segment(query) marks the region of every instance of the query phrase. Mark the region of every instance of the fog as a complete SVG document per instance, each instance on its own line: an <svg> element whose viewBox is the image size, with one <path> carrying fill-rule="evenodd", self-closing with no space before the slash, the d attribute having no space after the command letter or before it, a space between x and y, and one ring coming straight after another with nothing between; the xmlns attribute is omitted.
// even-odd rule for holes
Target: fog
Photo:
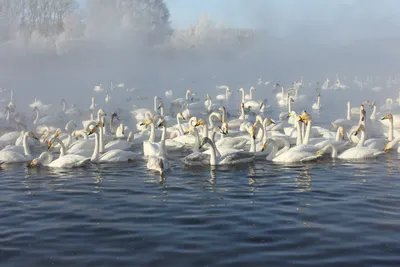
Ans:
<svg viewBox="0 0 400 267"><path fill-rule="evenodd" d="M400 54L397 47L400 42L399 18L392 16L398 1L319 1L315 0L299 1L270 1L239 1L234 9L226 7L231 16L242 16L241 20L249 20L254 28L234 29L217 17L201 16L192 26L173 29L174 14L163 1L139 1L146 12L134 10L105 8L116 1L88 1L85 8L74 9L62 19L63 29L53 34L42 34L36 30L22 31L21 27L7 28L7 37L0 43L0 88L13 89L18 111L31 112L28 106L34 96L46 103L51 103L58 108L61 98L65 98L68 104L74 103L87 110L94 95L102 106L106 94L93 92L94 85L102 84L108 88L111 82L125 84L125 88L110 91L111 101L109 108L151 105L152 97L157 94L163 97L166 90L173 90L174 98L183 97L188 87L197 93L202 101L206 92L213 96L222 92L214 90L217 85L229 85L235 93L238 88L258 87L256 97L260 99L269 98L271 103L276 100L272 97L273 86L257 85L258 78L290 87L291 83L303 77L305 82L304 92L314 99L316 83L322 84L327 77L334 82L338 73L342 83L350 85L349 93L342 92L334 94L334 101L340 103L351 98L359 103L368 98L382 104L387 97L398 97L398 87L386 87L386 81L389 76L394 77L398 72ZM353 81L355 76L365 81L369 75L369 84L364 87L362 95ZM385 89L379 93L369 91L373 86L381 86ZM137 96L148 97L149 101L138 101ZM4 92L0 98L8 98L10 93ZM126 92L126 88L136 88L133 92ZM131 97L132 101L126 101L126 97Z"/></svg>

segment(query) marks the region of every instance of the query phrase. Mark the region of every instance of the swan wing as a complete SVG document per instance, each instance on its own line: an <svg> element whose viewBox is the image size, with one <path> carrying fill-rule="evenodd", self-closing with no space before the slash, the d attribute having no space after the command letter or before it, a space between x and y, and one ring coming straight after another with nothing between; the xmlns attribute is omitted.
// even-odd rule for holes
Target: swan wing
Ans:
<svg viewBox="0 0 400 267"><path fill-rule="evenodd" d="M219 165L229 165L245 163L249 163L253 161L255 157L253 153L248 152L244 151L239 151L237 152L236 152L223 156L219 163Z"/></svg>
<svg viewBox="0 0 400 267"><path fill-rule="evenodd" d="M194 166L205 166L210 164L210 155L208 154L203 153L199 152L194 152L183 158L181 160L185 165Z"/></svg>
<svg viewBox="0 0 400 267"><path fill-rule="evenodd" d="M136 159L139 155L140 154L131 151L127 151L116 149L115 150L111 150L107 152L102 155L101 156L99 160L101 162L125 162Z"/></svg>
<svg viewBox="0 0 400 267"><path fill-rule="evenodd" d="M51 162L48 166L54 168L69 168L80 167L85 165L91 160L89 159L91 158L78 155L74 155L68 154L55 160Z"/></svg>

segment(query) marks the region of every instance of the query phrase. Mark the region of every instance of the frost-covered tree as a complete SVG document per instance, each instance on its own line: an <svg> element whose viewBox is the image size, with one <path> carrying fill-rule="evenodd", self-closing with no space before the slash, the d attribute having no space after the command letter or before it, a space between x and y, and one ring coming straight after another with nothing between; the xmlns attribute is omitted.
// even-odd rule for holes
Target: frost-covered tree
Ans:
<svg viewBox="0 0 400 267"><path fill-rule="evenodd" d="M36 39L38 34L45 37L55 36L63 32L63 20L70 14L76 10L78 6L75 0L0 0L0 20L3 39L12 39L21 31L26 32L29 34L35 33Z"/></svg>
<svg viewBox="0 0 400 267"><path fill-rule="evenodd" d="M155 43L163 42L165 37L169 35L171 31L169 21L169 11L163 0L89 0L87 5L88 13L86 29L86 36L91 37L118 39L124 39L128 40L133 39Z"/></svg>

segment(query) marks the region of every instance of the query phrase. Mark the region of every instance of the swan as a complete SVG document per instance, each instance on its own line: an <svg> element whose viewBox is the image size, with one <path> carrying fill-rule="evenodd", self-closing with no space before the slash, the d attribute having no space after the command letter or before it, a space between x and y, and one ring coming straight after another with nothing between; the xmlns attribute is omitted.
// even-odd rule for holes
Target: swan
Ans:
<svg viewBox="0 0 400 267"><path fill-rule="evenodd" d="M94 134L95 136L95 145L93 153L91 157L91 161L96 163L107 162L114 162L112 163L121 162L125 162L133 160L137 158L139 154L138 154L134 152L122 150L118 149L110 150L101 155L99 153L100 139L99 132L102 130L97 126L98 127L91 125L90 130L88 135Z"/></svg>
<svg viewBox="0 0 400 267"><path fill-rule="evenodd" d="M291 103L296 101L293 100L293 98L291 98L289 94L287 94L287 99L285 105L287 105L288 109L288 111L286 112L281 112L279 116L280 120L283 120L288 118L289 114L291 114L292 110Z"/></svg>
<svg viewBox="0 0 400 267"><path fill-rule="evenodd" d="M28 137L34 138L34 139L38 140L38 139L34 134L33 132L29 131L24 134L23 144L24 152L25 153L19 153L15 151L0 151L0 162L5 163L14 163L27 162L33 159L28 143Z"/></svg>
<svg viewBox="0 0 400 267"><path fill-rule="evenodd" d="M332 122L332 125L335 129L341 126L345 128L345 129L348 128L352 127L353 123L351 119L351 104L349 100L347 103L347 115L346 119L340 118L342 119L338 119Z"/></svg>
<svg viewBox="0 0 400 267"><path fill-rule="evenodd" d="M250 93L245 95L245 100L252 100L253 98L253 91L256 91L256 88L252 87L251 87L249 91L249 92Z"/></svg>
<svg viewBox="0 0 400 267"><path fill-rule="evenodd" d="M254 110L257 110L259 107L259 103L257 101L251 100L246 101L245 96L244 89L242 88L241 87L238 91L242 93L242 103L244 103L244 106L248 108L250 108Z"/></svg>
<svg viewBox="0 0 400 267"><path fill-rule="evenodd" d="M216 99L220 101L220 102L222 106L222 102L225 101L227 102L231 93L231 91L229 87L227 87L226 90L225 95L223 94L218 95L217 94ZM208 106L210 105L205 105Z"/></svg>
<svg viewBox="0 0 400 267"><path fill-rule="evenodd" d="M54 142L60 143L60 156L54 161L52 154L46 151L42 153L39 157L34 159L30 162L29 166L36 166L40 164L46 166L53 168L70 168L81 167L87 164L90 160L90 158L75 154L66 154L64 145L63 145L61 140L57 137L53 137L49 140L48 147L49 150L52 146Z"/></svg>
<svg viewBox="0 0 400 267"><path fill-rule="evenodd" d="M128 150L134 145L133 140L134 137L133 132L130 132L127 138L127 140L119 139L108 142L104 147L105 151L107 151L117 149L124 150Z"/></svg>
<svg viewBox="0 0 400 267"><path fill-rule="evenodd" d="M254 160L254 156L252 153L248 152L241 151L232 153L217 157L216 153L217 149L215 145L211 139L207 137L203 137L200 143L200 148L202 148L205 144L209 144L211 148L211 154L208 163L206 159L209 158L205 155L201 158L193 160L194 161L188 160L188 155L185 161L182 161L186 164L191 165L191 162L193 162L193 165L199 165L201 164L214 166L219 165L232 165L244 163L249 163ZM197 155L199 153L193 153Z"/></svg>
<svg viewBox="0 0 400 267"><path fill-rule="evenodd" d="M387 136L387 140L386 138L369 138L365 141L364 146L375 149L380 150L384 148L388 142L392 141L394 138L394 132L393 117L391 113L389 113L380 119L383 120L389 120L389 127ZM364 126L365 131L366 131L366 127Z"/></svg>
<svg viewBox="0 0 400 267"><path fill-rule="evenodd" d="M169 90L165 92L165 94L166 98L170 100L171 98L172 100L173 94L172 90Z"/></svg>
<svg viewBox="0 0 400 267"><path fill-rule="evenodd" d="M353 147L344 151L339 155L337 155L337 151L335 147L331 144L330 144L326 146L321 150L317 151L317 155L322 155L329 148L333 149L332 150L332 157L335 158L343 159L348 160L358 160L371 158L375 158L384 153L386 153L384 151L380 151L372 148L366 147L364 145L365 140L366 136L365 126L361 124L360 123L356 130L355 135L357 135L361 130L361 137L356 147Z"/></svg>
<svg viewBox="0 0 400 267"><path fill-rule="evenodd" d="M371 121L372 120L376 120L377 119L377 115L380 113L377 114L376 108L377 109L375 102L372 102L371 106L373 110L370 116Z"/></svg>
<svg viewBox="0 0 400 267"><path fill-rule="evenodd" d="M317 102L313 104L312 109L319 110L321 109L320 98L320 93L318 93L317 98Z"/></svg>
<svg viewBox="0 0 400 267"><path fill-rule="evenodd" d="M8 107L8 109L11 113L15 112L16 108L16 105L14 101L14 90L11 90L11 94L10 101L7 107Z"/></svg>
<svg viewBox="0 0 400 267"><path fill-rule="evenodd" d="M163 175L165 171L167 171L170 167L170 165L166 157L165 152L165 140L161 140L159 148L159 152L158 155L153 155L148 158L147 165L146 165L149 170L157 171L161 174L159 175Z"/></svg>

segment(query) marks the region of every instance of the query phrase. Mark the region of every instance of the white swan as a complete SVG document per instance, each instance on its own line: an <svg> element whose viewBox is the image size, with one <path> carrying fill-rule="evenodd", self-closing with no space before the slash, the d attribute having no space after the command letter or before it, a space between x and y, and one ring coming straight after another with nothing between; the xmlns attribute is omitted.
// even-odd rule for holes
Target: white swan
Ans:
<svg viewBox="0 0 400 267"><path fill-rule="evenodd" d="M47 152L43 152L39 157L34 159L30 162L30 166L35 166L40 164L46 166L53 168L71 168L80 167L86 165L90 160L91 158L75 154L66 154L65 148L62 142L58 137L54 136L49 140L48 145L49 150L55 141L60 145L60 155L58 159L54 160L52 154Z"/></svg>
<svg viewBox="0 0 400 267"><path fill-rule="evenodd" d="M312 109L319 110L321 109L320 98L320 93L318 93L317 98L317 102L313 104Z"/></svg>
<svg viewBox="0 0 400 267"><path fill-rule="evenodd" d="M139 154L138 154L134 152L122 150L118 149L110 150L101 155L100 156L99 149L100 144L99 139L100 139L99 132L99 127L94 127L96 126L91 125L89 135L94 134L95 136L95 145L93 153L91 159L91 161L96 163L100 162L114 162L112 163L120 162L124 162L131 161L137 158Z"/></svg>
<svg viewBox="0 0 400 267"><path fill-rule="evenodd" d="M253 100L253 91L256 91L256 88L252 87L251 87L249 91L249 92L250 93L245 95L245 100Z"/></svg>
<svg viewBox="0 0 400 267"><path fill-rule="evenodd" d="M159 172L161 176L162 174L170 168L170 165L166 157L165 150L165 139L164 139L160 141L158 155L153 155L149 157L148 156L147 167L149 170L153 170ZM162 121L159 125L164 126Z"/></svg>
<svg viewBox="0 0 400 267"><path fill-rule="evenodd" d="M349 100L347 103L347 115L346 119L340 118L342 119L338 119L332 122L333 127L336 128L340 127L341 126L345 128L350 128L353 124L352 120L351 119L351 105Z"/></svg>
<svg viewBox="0 0 400 267"><path fill-rule="evenodd" d="M209 163L204 160L208 156L204 156L201 161L201 159L190 160L182 161L186 164L190 164L190 162L196 163L193 165L199 165L201 164L214 166L219 165L233 165L243 163L249 163L254 160L254 156L252 153L248 152L241 151L228 154L221 156L216 156L217 149L211 139L206 137L201 140L200 144L200 148L204 146L205 144L209 144L211 148L211 154L209 158ZM193 153L197 155L197 153ZM186 158L187 159L188 155Z"/></svg>
<svg viewBox="0 0 400 267"><path fill-rule="evenodd" d="M375 158L384 153L384 151L381 151L367 147L363 146L365 141L366 135L365 129L364 125L360 124L357 128L355 134L357 135L361 130L361 137L359 142L356 147L352 147L352 148L346 150L339 155L337 155L337 151L335 147L331 144L327 145L326 147L316 153L319 155L323 155L321 154L325 153L325 149L332 148L332 157L335 158L350 160L358 160L371 158Z"/></svg>
<svg viewBox="0 0 400 267"><path fill-rule="evenodd" d="M19 153L15 151L0 151L0 162L5 163L14 163L27 162L33 159L28 143L28 137L34 138L34 139L38 140L38 138L30 131L29 131L24 134L23 145L24 149L24 153Z"/></svg>

